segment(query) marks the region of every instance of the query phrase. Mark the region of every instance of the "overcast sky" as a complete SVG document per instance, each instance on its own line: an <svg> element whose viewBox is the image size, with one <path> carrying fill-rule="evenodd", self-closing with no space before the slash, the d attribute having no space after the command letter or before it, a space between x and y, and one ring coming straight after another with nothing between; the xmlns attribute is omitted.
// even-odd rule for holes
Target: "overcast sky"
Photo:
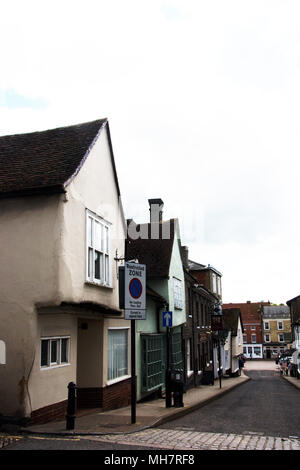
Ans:
<svg viewBox="0 0 300 470"><path fill-rule="evenodd" d="M211 264L223 274L223 302L269 301L280 303L300 294L299 267L300 219L299 214L300 140L300 2L285 0L210 0L151 0L19 1L1 2L0 19L1 58L0 91L0 135L27 132L80 123L106 117L109 121L118 174L126 217L142 222L149 221L148 198L162 198L164 202L164 218L179 217L182 245L188 245L190 259L205 264Z"/></svg>

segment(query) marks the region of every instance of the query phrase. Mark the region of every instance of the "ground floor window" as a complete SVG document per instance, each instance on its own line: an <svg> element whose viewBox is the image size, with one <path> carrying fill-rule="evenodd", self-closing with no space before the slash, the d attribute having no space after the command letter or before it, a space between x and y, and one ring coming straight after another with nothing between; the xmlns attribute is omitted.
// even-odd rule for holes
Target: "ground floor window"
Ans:
<svg viewBox="0 0 300 470"><path fill-rule="evenodd" d="M41 368L45 368L54 367L65 365L70 363L70 336L65 336L63 337L53 337L41 338L41 347L40 362Z"/></svg>
<svg viewBox="0 0 300 470"><path fill-rule="evenodd" d="M256 358L261 358L263 357L262 352L262 347L259 345L255 346L251 345L251 346L248 345L244 347L244 353L246 356L246 357L255 359Z"/></svg>
<svg viewBox="0 0 300 470"><path fill-rule="evenodd" d="M109 329L108 332L108 380L112 380L120 378L124 376L128 375L128 328L124 329Z"/></svg>

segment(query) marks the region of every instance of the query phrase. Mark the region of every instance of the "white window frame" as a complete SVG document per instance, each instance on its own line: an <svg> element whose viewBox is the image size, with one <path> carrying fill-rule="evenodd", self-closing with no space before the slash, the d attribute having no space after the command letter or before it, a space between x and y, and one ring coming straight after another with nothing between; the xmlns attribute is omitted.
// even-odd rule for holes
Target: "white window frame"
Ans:
<svg viewBox="0 0 300 470"><path fill-rule="evenodd" d="M270 330L270 323L268 322L264 322L264 329L268 331Z"/></svg>
<svg viewBox="0 0 300 470"><path fill-rule="evenodd" d="M251 330L253 331L256 330L256 326L251 326Z"/></svg>
<svg viewBox="0 0 300 470"><path fill-rule="evenodd" d="M70 366L70 336L48 336L46 337L41 337L40 342L40 369L45 370L59 367ZM41 358L42 348L42 341L48 341L47 360L47 365L41 365L42 356ZM63 338L67 340L67 362L62 362L61 358L62 348L61 346ZM51 357L51 345L55 342L57 343L56 360L52 362Z"/></svg>
<svg viewBox="0 0 300 470"><path fill-rule="evenodd" d="M107 385L110 385L124 380L130 377L131 376L129 350L129 333L130 327L122 326L120 327L109 327L107 330ZM116 377L112 379L108 379L108 365L109 357L108 344L108 340L109 332L115 330L126 330L127 332L127 374L121 375L123 376Z"/></svg>
<svg viewBox="0 0 300 470"><path fill-rule="evenodd" d="M213 293L217 293L217 277L215 273L212 273L212 287Z"/></svg>
<svg viewBox="0 0 300 470"><path fill-rule="evenodd" d="M277 327L278 331L283 331L284 330L283 325L283 321L277 321ZM280 325L281 323L281 327L280 329Z"/></svg>
<svg viewBox="0 0 300 470"><path fill-rule="evenodd" d="M270 342L270 334L269 333L265 335L265 342Z"/></svg>
<svg viewBox="0 0 300 470"><path fill-rule="evenodd" d="M256 344L256 334L251 334L251 344ZM255 339L253 342L253 337L255 337Z"/></svg>
<svg viewBox="0 0 300 470"><path fill-rule="evenodd" d="M183 285L182 280L179 279L175 277L173 277L173 291L174 307L175 309L179 309L179 310L183 309Z"/></svg>
<svg viewBox="0 0 300 470"><path fill-rule="evenodd" d="M221 288L221 277L219 276L217 276L217 283L218 295L221 296L222 289Z"/></svg>
<svg viewBox="0 0 300 470"><path fill-rule="evenodd" d="M101 286L112 288L112 265L111 242L111 223L91 211L86 208L86 282L92 283ZM98 253L100 257L99 265L100 275L99 279L95 277L95 269L96 253ZM99 227L101 232L101 239L100 244L97 244L96 239L96 227ZM90 234L89 227L90 221L92 221L91 230L91 237Z"/></svg>

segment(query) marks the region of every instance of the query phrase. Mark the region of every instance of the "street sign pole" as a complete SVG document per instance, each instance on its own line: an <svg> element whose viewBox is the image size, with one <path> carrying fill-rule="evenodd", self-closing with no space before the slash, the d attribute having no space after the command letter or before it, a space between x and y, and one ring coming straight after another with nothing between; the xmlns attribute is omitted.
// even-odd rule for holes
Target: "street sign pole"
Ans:
<svg viewBox="0 0 300 470"><path fill-rule="evenodd" d="M170 408L172 405L171 383L170 359L170 329L168 326L166 329L166 381L166 408Z"/></svg>
<svg viewBox="0 0 300 470"><path fill-rule="evenodd" d="M134 424L136 423L136 348L135 327L135 320L131 320L131 423Z"/></svg>
<svg viewBox="0 0 300 470"><path fill-rule="evenodd" d="M137 397L136 385L136 320L146 320L146 265L133 262L125 262L124 273L124 302L125 316L124 318L131 321L131 423L136 424L136 395Z"/></svg>

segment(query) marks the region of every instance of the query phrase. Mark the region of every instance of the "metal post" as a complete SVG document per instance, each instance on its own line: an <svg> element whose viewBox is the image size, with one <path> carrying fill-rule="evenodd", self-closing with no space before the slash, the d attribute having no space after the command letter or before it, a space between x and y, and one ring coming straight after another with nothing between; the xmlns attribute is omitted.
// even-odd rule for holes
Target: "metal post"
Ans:
<svg viewBox="0 0 300 470"><path fill-rule="evenodd" d="M166 355L166 408L168 408L172 406L172 402L171 381L170 360L170 329L168 326L166 329L166 350L167 348Z"/></svg>
<svg viewBox="0 0 300 470"><path fill-rule="evenodd" d="M136 423L136 348L135 327L135 320L131 320L131 423L134 424Z"/></svg>
<svg viewBox="0 0 300 470"><path fill-rule="evenodd" d="M220 389L222 385L221 384L221 377L222 373L221 368L221 354L220 339L218 339L218 355L219 371L218 370L219 378L219 387Z"/></svg>
<svg viewBox="0 0 300 470"><path fill-rule="evenodd" d="M68 401L67 405L66 426L66 430L74 430L75 424L75 417L76 393L76 385L73 381L68 384Z"/></svg>

